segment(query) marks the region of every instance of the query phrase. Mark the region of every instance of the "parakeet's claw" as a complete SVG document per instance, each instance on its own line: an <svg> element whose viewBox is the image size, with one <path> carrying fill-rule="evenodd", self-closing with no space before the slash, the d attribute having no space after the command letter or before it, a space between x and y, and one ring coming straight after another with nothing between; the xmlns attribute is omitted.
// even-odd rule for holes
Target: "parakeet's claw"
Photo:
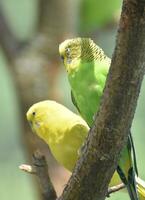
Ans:
<svg viewBox="0 0 145 200"><path fill-rule="evenodd" d="M78 149L78 153L77 151L79 157L80 157L84 149L85 145L85 143L81 144L83 145Z"/></svg>

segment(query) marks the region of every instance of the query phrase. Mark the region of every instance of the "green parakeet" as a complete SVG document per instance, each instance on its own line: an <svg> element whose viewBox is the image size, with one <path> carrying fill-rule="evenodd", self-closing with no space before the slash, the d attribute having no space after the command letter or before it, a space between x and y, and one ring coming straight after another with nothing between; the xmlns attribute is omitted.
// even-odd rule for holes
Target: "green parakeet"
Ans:
<svg viewBox="0 0 145 200"><path fill-rule="evenodd" d="M76 38L72 39L69 39L60 44L59 48L59 52L62 59L68 75L68 79L71 87L72 99L74 103L81 115L86 121L90 127L93 125L93 119L96 112L99 108L100 102L105 84L106 78L108 73L111 60L106 56L101 48L94 43L92 39L86 38ZM133 148L134 158L135 154L131 134L128 139L128 142L121 154L121 157L118 164L117 170L119 174L121 179L127 187L131 200L138 200L138 195L136 191L135 174L135 170L137 174L136 161L132 162L131 152L132 146ZM133 165L135 162L135 167Z"/></svg>

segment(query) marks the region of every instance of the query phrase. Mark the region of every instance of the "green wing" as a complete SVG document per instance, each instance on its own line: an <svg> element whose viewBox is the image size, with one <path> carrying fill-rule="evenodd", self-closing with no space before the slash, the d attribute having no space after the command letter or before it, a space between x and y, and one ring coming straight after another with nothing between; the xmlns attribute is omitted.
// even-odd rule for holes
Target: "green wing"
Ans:
<svg viewBox="0 0 145 200"><path fill-rule="evenodd" d="M129 134L129 138L131 146L133 157L133 162L135 171L137 176L138 176L138 169L137 165L136 154L133 140L131 132Z"/></svg>
<svg viewBox="0 0 145 200"><path fill-rule="evenodd" d="M77 109L80 114L81 114L80 111L80 110L75 100L72 90L71 91L71 99L74 105Z"/></svg>

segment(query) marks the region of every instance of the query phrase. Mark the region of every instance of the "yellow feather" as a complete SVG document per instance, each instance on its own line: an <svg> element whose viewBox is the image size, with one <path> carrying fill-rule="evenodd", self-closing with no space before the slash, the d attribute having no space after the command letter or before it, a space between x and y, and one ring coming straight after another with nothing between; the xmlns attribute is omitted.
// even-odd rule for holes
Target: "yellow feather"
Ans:
<svg viewBox="0 0 145 200"><path fill-rule="evenodd" d="M137 187L137 188L139 195L139 199L141 200L145 200L145 182L141 179L138 177L136 177Z"/></svg>

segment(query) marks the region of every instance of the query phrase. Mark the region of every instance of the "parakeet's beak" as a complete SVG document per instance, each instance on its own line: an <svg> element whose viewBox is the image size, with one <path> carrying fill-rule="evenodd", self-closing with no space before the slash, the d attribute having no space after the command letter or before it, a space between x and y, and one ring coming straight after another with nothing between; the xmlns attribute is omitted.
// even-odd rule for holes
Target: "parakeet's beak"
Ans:
<svg viewBox="0 0 145 200"><path fill-rule="evenodd" d="M33 132L35 132L32 121L30 120L28 120L28 122Z"/></svg>
<svg viewBox="0 0 145 200"><path fill-rule="evenodd" d="M29 124L32 129L33 124L31 116L29 111L26 113L26 117Z"/></svg>
<svg viewBox="0 0 145 200"><path fill-rule="evenodd" d="M28 122L30 126L31 128L32 126L32 121L28 121Z"/></svg>

